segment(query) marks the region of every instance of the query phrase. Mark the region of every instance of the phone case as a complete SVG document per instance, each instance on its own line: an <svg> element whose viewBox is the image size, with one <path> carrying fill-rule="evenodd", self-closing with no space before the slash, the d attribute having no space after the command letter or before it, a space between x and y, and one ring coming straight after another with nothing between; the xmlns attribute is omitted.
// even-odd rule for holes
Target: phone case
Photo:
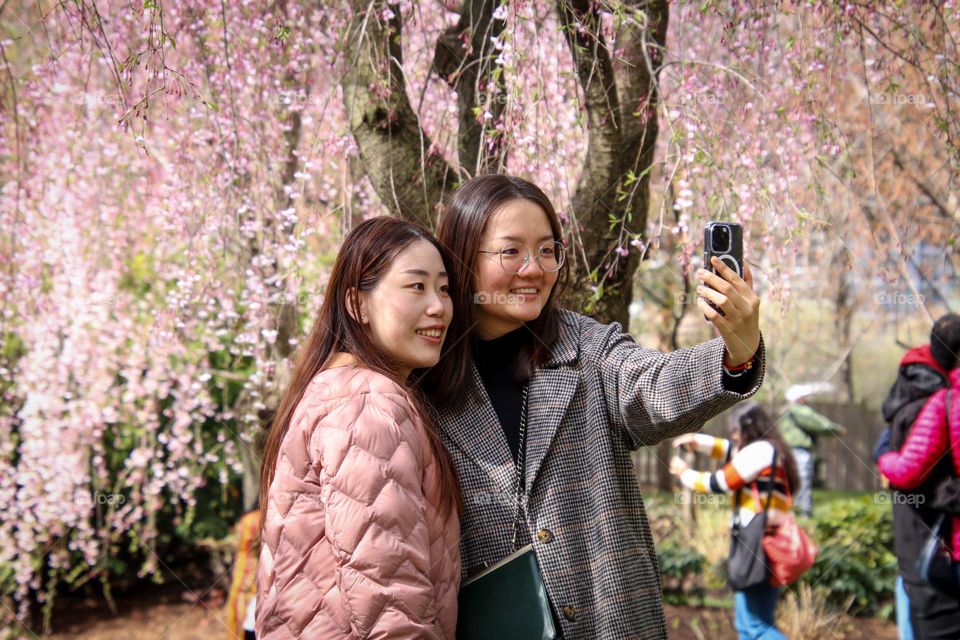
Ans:
<svg viewBox="0 0 960 640"><path fill-rule="evenodd" d="M716 255L729 267L742 277L743 273L742 229L741 225L734 223L711 221L705 226L704 239L704 268L715 274L716 270L711 263L711 258ZM713 237L718 231L722 234L725 229L729 242L724 242L724 246L717 250L714 246ZM726 314L712 302L705 301L721 315Z"/></svg>
<svg viewBox="0 0 960 640"><path fill-rule="evenodd" d="M711 263L711 258L716 255L729 267L735 271L739 276L743 278L743 239L742 226L737 223L711 221L705 226L704 237L704 268L714 273L716 272ZM728 229L730 241L726 251L715 251L713 245L713 236L720 227Z"/></svg>

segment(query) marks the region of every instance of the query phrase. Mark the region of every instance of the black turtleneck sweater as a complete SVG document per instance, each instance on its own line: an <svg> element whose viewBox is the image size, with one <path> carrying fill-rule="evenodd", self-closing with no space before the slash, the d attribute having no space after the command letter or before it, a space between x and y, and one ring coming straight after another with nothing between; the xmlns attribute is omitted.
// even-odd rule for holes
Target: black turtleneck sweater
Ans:
<svg viewBox="0 0 960 640"><path fill-rule="evenodd" d="M523 344L532 339L529 328L521 327L494 340L474 340L473 345L474 362L503 430L515 461L519 450L519 432L522 403L522 394L523 386L514 382L514 372L519 352Z"/></svg>
<svg viewBox="0 0 960 640"><path fill-rule="evenodd" d="M533 338L528 327L521 327L494 340L473 340L474 362L498 418L515 461L517 457L519 448L519 433L523 386L514 382L514 374L517 358L523 344ZM737 377L730 376L724 372L722 376L723 387L727 390L745 394L754 386L758 368L754 368Z"/></svg>

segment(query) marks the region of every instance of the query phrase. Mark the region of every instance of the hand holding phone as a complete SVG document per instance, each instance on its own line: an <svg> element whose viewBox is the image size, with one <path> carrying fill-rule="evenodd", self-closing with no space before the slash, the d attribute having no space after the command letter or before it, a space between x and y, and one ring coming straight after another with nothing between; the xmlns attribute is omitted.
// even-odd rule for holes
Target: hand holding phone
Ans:
<svg viewBox="0 0 960 640"><path fill-rule="evenodd" d="M696 276L703 283L697 287L697 304L707 320L716 327L724 341L726 352L725 362L732 367L747 361L755 354L760 345L759 314L760 299L754 291L750 270L743 258L743 238L742 227L735 223L709 222L705 228L704 267Z"/></svg>
<svg viewBox="0 0 960 640"><path fill-rule="evenodd" d="M743 231L741 225L737 223L711 221L705 226L704 235L704 268L715 274L716 270L711 263L711 258L716 256L740 277L744 278L743 263Z"/></svg>

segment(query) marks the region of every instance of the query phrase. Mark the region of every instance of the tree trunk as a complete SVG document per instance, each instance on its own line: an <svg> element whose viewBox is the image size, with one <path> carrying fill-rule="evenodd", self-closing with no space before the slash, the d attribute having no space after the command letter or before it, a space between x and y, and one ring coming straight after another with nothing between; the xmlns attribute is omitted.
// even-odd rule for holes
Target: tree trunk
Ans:
<svg viewBox="0 0 960 640"><path fill-rule="evenodd" d="M563 303L605 321L619 321L629 327L629 308L639 257L635 251L624 251L631 239L644 235L649 201L649 175L657 133L657 76L666 36L668 12L667 0L633 0L620 5L629 18L617 34L622 56L614 61L600 30L600 6L588 0L559 0L557 7L581 87L589 137L586 159L572 204L573 234L579 250L570 252L573 282ZM431 151L431 144L409 102L401 64L401 18L397 7L389 7L384 0L352 0L353 16L349 29L350 54L342 81L347 112L364 166L378 195L392 213L431 226L444 193L454 186L452 169L440 155ZM443 34L437 43L433 68L457 90L459 111L459 160L463 174L503 170L507 152L478 115L488 110L494 122L504 109L498 94L504 79L494 72L490 38L502 32L503 21L491 19L496 3L491 0L465 0L458 23Z"/></svg>
<svg viewBox="0 0 960 640"><path fill-rule="evenodd" d="M369 179L382 202L392 214L419 223L428 228L434 228L437 213L445 191L453 187L454 174L442 155L435 151L409 101L402 66L401 29L402 25L399 7L388 7L386 0L351 0L352 16L348 36L350 44L348 57L341 82L350 128L354 136ZM387 20L382 17L390 12L394 15Z"/></svg>
<svg viewBox="0 0 960 640"><path fill-rule="evenodd" d="M850 256L849 251L845 245L841 243L834 254L831 265L833 275L833 279L837 286L834 302L840 341L839 347L842 352L850 350L841 366L841 370L845 388L846 402L854 403L855 392L853 380L853 353L851 348L852 338L852 323L855 301L849 282Z"/></svg>
<svg viewBox="0 0 960 640"><path fill-rule="evenodd" d="M602 321L618 321L628 327L633 278L639 265L639 255L629 249L629 240L644 233L649 202L649 177L658 129L656 110L658 97L656 81L666 37L668 8L666 0L625 2L623 7L634 19L626 21L618 36L618 47L623 51L615 66L600 30L599 6L588 0L559 0L558 9L583 95L589 139L585 163L572 205L573 231L583 244L583 255L576 255L572 262L574 287L565 301L567 305L590 313ZM623 256L617 249L629 251Z"/></svg>

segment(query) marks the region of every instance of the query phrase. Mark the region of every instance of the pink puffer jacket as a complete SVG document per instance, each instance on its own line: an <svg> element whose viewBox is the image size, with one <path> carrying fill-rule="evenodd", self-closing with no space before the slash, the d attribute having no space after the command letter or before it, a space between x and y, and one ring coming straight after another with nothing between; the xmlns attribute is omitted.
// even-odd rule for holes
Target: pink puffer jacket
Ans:
<svg viewBox="0 0 960 640"><path fill-rule="evenodd" d="M385 376L357 366L339 366L321 371L307 388L282 443L269 493L258 573L256 631L258 639L407 638L454 639L460 576L459 523L455 513L445 521L429 497L437 495L439 487L438 469L422 424L403 389Z"/></svg>
<svg viewBox="0 0 960 640"><path fill-rule="evenodd" d="M946 407L947 389L940 389L929 398L910 430L907 438L900 451L891 451L879 456L878 465L881 472L895 488L911 489L920 485L942 456L950 452L955 473L960 476L960 440L960 368L954 368L950 373L950 408ZM952 517L952 551L954 559L960 559L960 517ZM947 427L949 409L949 432Z"/></svg>

